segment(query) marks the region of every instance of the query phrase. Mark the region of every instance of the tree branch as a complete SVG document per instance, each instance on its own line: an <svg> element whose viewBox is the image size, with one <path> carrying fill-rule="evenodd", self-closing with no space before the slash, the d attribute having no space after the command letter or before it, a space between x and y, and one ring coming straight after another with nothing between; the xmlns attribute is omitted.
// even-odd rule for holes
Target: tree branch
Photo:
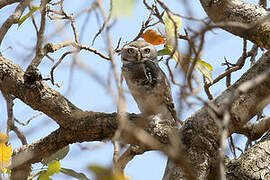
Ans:
<svg viewBox="0 0 270 180"><path fill-rule="evenodd" d="M262 47L269 49L270 47L270 29L269 12L265 8L241 1L242 0L219 0L215 1L211 0L200 0L201 4L211 20L217 24L222 23L221 29L222 28L238 36L242 37L251 41L257 44Z"/></svg>
<svg viewBox="0 0 270 180"><path fill-rule="evenodd" d="M232 160L226 165L226 176L227 180L234 180L243 179L247 180L262 179L270 179L270 158L266 158L270 156L270 134L268 133L263 139L262 141L256 144L242 154L238 159Z"/></svg>
<svg viewBox="0 0 270 180"><path fill-rule="evenodd" d="M1 0L0 3L0 9L8 5L10 5L14 3L20 2L20 0Z"/></svg>
<svg viewBox="0 0 270 180"><path fill-rule="evenodd" d="M0 56L0 90L4 93L11 94L20 99L25 103L32 107L34 109L43 112L53 119L61 126L67 128L74 128L68 125L73 122L74 123L79 120L77 115L84 112L75 106L58 92L49 87L45 82L41 81L35 81L35 74L32 74L32 76L26 78L26 76L20 66L19 66L4 58Z"/></svg>
<svg viewBox="0 0 270 180"><path fill-rule="evenodd" d="M96 112L85 112L75 106L59 93L51 88L44 82L33 76L26 78L24 72L19 66L8 60L0 56L0 90L4 93L11 94L20 99L34 109L41 111L45 113L60 125L60 129L43 139L31 145L23 146L22 148L28 147L27 152L39 153L27 161L29 163L37 162L42 158L56 151L70 143L88 141L110 139L114 134L118 126L118 118L116 113L108 114ZM211 160L217 156L219 145L219 128L216 122L220 119L213 115L213 107L217 107L220 112L226 105L239 86L245 82L252 79L268 69L270 65L270 53L268 52L248 71L235 83L209 104L202 108L189 118L181 129L181 133L182 141L186 149L187 158L190 158L193 167L198 170L197 177L207 177L210 172ZM229 134L237 131L236 127L244 124L248 121L270 101L268 100L261 104L270 94L270 75L258 84L239 96L234 98L231 108L231 122L229 128ZM170 164L167 169L165 178L174 179L171 175L179 174L183 174L181 169L177 166ZM166 133L153 133L159 137L161 142L166 143L167 137ZM135 122L138 117L137 115L130 115L129 119ZM54 147L48 148L48 144L49 140ZM16 155L23 151L19 150L17 154L14 151L14 160Z"/></svg>
<svg viewBox="0 0 270 180"><path fill-rule="evenodd" d="M264 117L253 123L249 122L245 125L237 130L237 133L242 134L243 134L249 138L251 140L255 140L259 139L262 135L270 129L270 116L266 116L268 117Z"/></svg>
<svg viewBox="0 0 270 180"><path fill-rule="evenodd" d="M2 42L2 41L4 38L7 32L12 25L18 22L19 19L27 6L30 2L32 0L22 0L18 6L16 8L14 13L10 15L8 19L4 22L0 29L0 46Z"/></svg>

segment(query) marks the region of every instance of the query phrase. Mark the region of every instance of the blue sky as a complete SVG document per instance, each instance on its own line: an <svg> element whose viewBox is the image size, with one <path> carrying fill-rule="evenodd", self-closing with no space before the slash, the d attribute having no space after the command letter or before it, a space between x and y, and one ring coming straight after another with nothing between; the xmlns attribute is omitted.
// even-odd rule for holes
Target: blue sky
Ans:
<svg viewBox="0 0 270 180"><path fill-rule="evenodd" d="M81 67L75 66L72 73L70 71L70 66L72 62L72 56L68 56L56 70L54 76L57 83L61 84L60 88L53 86L48 82L49 85L67 97L70 101L83 110L87 110L105 112L116 112L116 106L115 98L107 88L108 82L114 83L114 79L110 78L112 74L110 62L105 60L90 52L82 51L78 55L77 60ZM242 39L219 29L214 29L213 32L206 33L206 41L202 57L206 61L210 63L214 68L213 75L215 77L222 72L224 72L225 67L221 65L225 57L232 63L236 62L241 55L242 51ZM63 167L71 168L79 172L85 172L91 179L92 175L86 169L87 165L96 164L109 167L112 163L113 148L111 142L86 142L79 144L71 144L71 149L66 158L61 161ZM31 48L34 48L36 36L30 19L25 22L18 29L16 24L11 28L6 36L0 49L4 57L8 58L20 65L25 69L33 57L33 53ZM136 157L133 161L129 163L126 169L126 174L135 180L148 179L153 179L158 180L162 178L167 158L162 153L154 151L155 152L148 152ZM141 2L137 0L132 17L120 17L111 30L112 38L115 47L120 37L122 39L122 44L131 40L137 35L140 29L142 21L147 18L148 12ZM27 137L29 144L47 135L59 126L47 116L43 115L30 122L29 126L24 127L19 126ZM93 11L88 19L81 43L90 45L102 22L97 22L96 16ZM33 110L16 98L14 110L15 117L21 121L25 121L39 112ZM85 0L75 2L66 0L65 9L68 13L77 13L82 9L89 6L93 1ZM174 12L186 16L188 15L183 1L179 0L166 1L166 5L171 8ZM192 12L193 17L198 18L205 18L206 15L199 1L187 1ZM73 39L70 26L67 26L62 32L48 41L54 43L63 41ZM6 132L6 114L5 101L0 94L0 132ZM43 77L49 77L50 68L55 64L45 58L39 68L42 73ZM13 12L16 5L12 5L1 9L0 14L1 19L0 26L8 16L6 15ZM97 38L94 47L106 54L106 47L103 34ZM183 28L190 28L199 31L201 24L183 19L183 23L181 31L183 34ZM226 87L224 80L218 83L210 89L215 97L222 92ZM138 108L129 93L126 94L128 105L128 112L139 112ZM49 21L46 31L46 35L53 33L62 23L58 22ZM200 106L197 106L193 109L184 109L181 118L184 119L197 110ZM249 66L249 61L242 70L232 74L232 81L235 82L238 78ZM76 23L80 34L86 15L76 18ZM10 135L10 142L15 147L22 146L15 136L12 132ZM177 100L179 96L179 89L172 84L173 96L177 106ZM181 52L185 52L187 45L184 41L179 40L179 48ZM66 49L58 51L51 56L57 60L67 48ZM116 56L118 71L120 71L121 64L119 56ZM82 150L79 145L92 147L94 150ZM106 9L109 10L109 1L102 1ZM164 62L160 62L160 66L167 73ZM203 99L207 99L204 92L199 93ZM113 93L117 92L114 85L112 85ZM41 165L35 164L34 169L38 169ZM61 179L64 177L59 175L54 179ZM35 16L38 21L39 19L38 12ZM33 2L38 4L38 0Z"/></svg>

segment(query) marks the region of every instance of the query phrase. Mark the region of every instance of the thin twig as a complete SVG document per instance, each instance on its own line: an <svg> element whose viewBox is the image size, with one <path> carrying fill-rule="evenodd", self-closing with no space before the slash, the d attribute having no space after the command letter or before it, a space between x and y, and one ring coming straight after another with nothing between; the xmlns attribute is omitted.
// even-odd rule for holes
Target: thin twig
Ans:
<svg viewBox="0 0 270 180"><path fill-rule="evenodd" d="M14 121L15 119L13 111L14 102L13 101L15 98L11 95L7 94L3 94L6 100L7 106L7 112L8 116L7 125L7 135L10 131L14 131L14 132L20 140L23 145L27 144L27 142L26 138L22 132L15 126Z"/></svg>
<svg viewBox="0 0 270 180"><path fill-rule="evenodd" d="M79 37L77 27L75 23L75 19L73 15L73 14L68 15L64 10L63 4L64 2L64 0L59 1L61 2L60 5L61 12L65 19L69 19L70 20L73 32L75 41L77 43L79 43Z"/></svg>
<svg viewBox="0 0 270 180"><path fill-rule="evenodd" d="M110 20L112 16L112 11L113 5L112 0L110 0L110 8L108 18L107 16L105 20L104 18L104 22L97 33L95 35L92 41L92 45L93 45L97 37L101 34L105 27L107 27ZM100 5L100 4L99 0L98 1L98 3L96 4ZM100 8L102 8L101 6Z"/></svg>
<svg viewBox="0 0 270 180"><path fill-rule="evenodd" d="M47 6L47 4L51 1L49 0L45 0L41 2L41 7L40 5L41 12L41 16L40 27L37 35L36 50L36 54L34 58L30 64L27 69L27 71L33 68L37 68L41 62L43 58L43 57L47 54L43 51L42 44L44 41L44 35L46 24Z"/></svg>
<svg viewBox="0 0 270 180"><path fill-rule="evenodd" d="M54 74L53 76L54 71L56 68L62 61L67 55L72 54L78 52L78 50L72 50L74 51L69 51L64 53L57 62L51 69L50 73L51 77L51 81L54 86Z"/></svg>
<svg viewBox="0 0 270 180"><path fill-rule="evenodd" d="M213 97L210 92L209 87L213 85L218 82L225 77L229 76L231 73L239 70L244 66L246 58L247 58L253 55L253 49L248 52L247 51L247 44L245 39L243 42L243 52L241 56L238 60L237 63L230 68L222 74L221 74L210 83L206 83L204 86L205 91L208 96L209 97ZM229 85L230 85L230 83L226 84ZM225 63L225 65L227 64L229 63Z"/></svg>
<svg viewBox="0 0 270 180"><path fill-rule="evenodd" d="M40 112L30 118L25 122L22 122L15 118L14 120L16 120L14 121L21 125L23 126L27 126L32 120L43 114L44 113Z"/></svg>
<svg viewBox="0 0 270 180"><path fill-rule="evenodd" d="M86 50L92 52L97 55L104 59L109 60L111 60L110 57L105 55L96 49L89 46L77 43L75 41L69 40L71 41L66 41L59 43L55 44L51 44L51 43L46 44L44 48L46 53L52 53L64 47L71 46L72 46L78 50Z"/></svg>
<svg viewBox="0 0 270 180"><path fill-rule="evenodd" d="M152 16L154 12L152 9L146 21L141 23L143 24L142 25L140 30L136 37L131 41L135 41L140 38L144 31L149 27L154 26L150 24L149 26L149 24L152 20Z"/></svg>

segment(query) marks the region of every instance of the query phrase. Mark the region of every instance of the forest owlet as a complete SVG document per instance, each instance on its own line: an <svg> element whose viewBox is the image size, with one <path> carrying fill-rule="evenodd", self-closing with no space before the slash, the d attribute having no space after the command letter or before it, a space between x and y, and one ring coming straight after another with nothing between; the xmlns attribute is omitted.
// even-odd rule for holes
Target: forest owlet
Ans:
<svg viewBox="0 0 270 180"><path fill-rule="evenodd" d="M171 94L171 90L169 82L165 74L160 68L158 64L157 55L157 51L154 46L142 40L138 40L129 43L124 46L121 51L121 59L123 64L122 69L122 73L125 79L129 89L139 108L142 114L146 116L153 116L154 121L161 121L161 123L165 123L171 125L175 125L177 121L177 118L175 109Z"/></svg>

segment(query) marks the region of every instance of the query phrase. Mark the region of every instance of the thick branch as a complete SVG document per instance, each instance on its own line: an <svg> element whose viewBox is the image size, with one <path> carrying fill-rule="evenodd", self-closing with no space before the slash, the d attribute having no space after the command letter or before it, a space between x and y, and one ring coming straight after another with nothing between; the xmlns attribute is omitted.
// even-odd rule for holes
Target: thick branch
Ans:
<svg viewBox="0 0 270 180"><path fill-rule="evenodd" d="M31 76L26 79L25 74L21 67L4 58L0 56L0 90L4 93L8 94L12 94L16 97L20 99L25 103L32 107L34 109L43 112L50 117L56 121L60 126L68 128L74 128L70 125L71 123L75 124L79 119L78 114L83 113L83 111L76 107L58 92L49 87L45 82L39 80L35 81L35 75L28 75Z"/></svg>
<svg viewBox="0 0 270 180"><path fill-rule="evenodd" d="M264 117L257 121L253 123L249 122L237 131L237 133L242 134L243 134L249 138L251 140L255 140L259 139L262 135L270 129L270 116L266 116L268 117Z"/></svg>
<svg viewBox="0 0 270 180"><path fill-rule="evenodd" d="M270 134L268 133L261 142L258 143L249 149L237 159L235 160L231 160L226 166L226 173L227 177L225 177L229 180L235 180L242 179L249 180L270 179L270 158L266 158L270 156Z"/></svg>
<svg viewBox="0 0 270 180"><path fill-rule="evenodd" d="M245 124L254 116L263 109L266 104L270 102L269 95L270 97L270 76L268 76L259 83L254 86L250 87L248 91L236 97L235 96L235 92L239 92L238 88L244 83L269 70L270 64L270 51L260 58L260 60L251 68L235 83L231 86L219 96L211 102L209 106L205 106L195 113L194 115L187 119L182 129L182 141L186 148L186 151L193 165L198 171L197 177L200 179L206 179L211 178L209 175L215 176L216 169L211 170L212 163L218 156L220 137L218 123L223 117L218 118L218 115L222 115L223 111L230 108L231 117L229 125L229 135L237 131L237 129ZM164 178L164 180L170 180L183 179L184 176L182 170L169 160L167 166ZM218 111L216 115L210 105ZM232 98L231 106L227 107Z"/></svg>
<svg viewBox="0 0 270 180"><path fill-rule="evenodd" d="M23 164L33 163L40 162L42 158L46 157L50 155L69 144L77 142L92 141L100 141L112 138L117 128L117 124L118 122L117 118L116 113L111 114L99 113L95 113L89 112L86 116L81 118L81 123L73 126L75 126L73 130L69 129L60 128L50 134L46 137L41 139L34 143L30 145L25 145L13 152L12 167L20 166Z"/></svg>
<svg viewBox="0 0 270 180"><path fill-rule="evenodd" d="M216 1L210 0L200 0L201 3L209 17L212 21L218 24L222 23L222 28L238 36L242 37L251 41L257 44L262 47L270 49L270 29L269 12L265 9L263 7L244 2L240 0L220 0Z"/></svg>

